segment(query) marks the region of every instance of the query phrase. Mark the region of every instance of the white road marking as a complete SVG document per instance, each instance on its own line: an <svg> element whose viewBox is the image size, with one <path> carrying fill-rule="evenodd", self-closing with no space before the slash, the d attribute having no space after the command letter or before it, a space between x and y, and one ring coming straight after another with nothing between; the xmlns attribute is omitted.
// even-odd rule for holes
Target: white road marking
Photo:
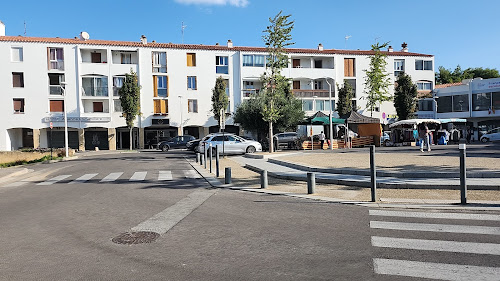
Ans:
<svg viewBox="0 0 500 281"><path fill-rule="evenodd" d="M131 231L151 231L162 235L168 231L202 204L216 192L216 190L198 190L191 193L186 197L182 199L175 204L171 206L147 220L132 228Z"/></svg>
<svg viewBox="0 0 500 281"><path fill-rule="evenodd" d="M498 281L500 274L500 268L496 267L487 267L464 265L435 263L412 261L388 259L381 259L377 258L373 260L375 273L379 274L404 276L434 279L445 280L468 281L472 280L479 281Z"/></svg>
<svg viewBox="0 0 500 281"><path fill-rule="evenodd" d="M145 178L147 174L147 172L135 172L131 178L130 177L129 181L143 181Z"/></svg>
<svg viewBox="0 0 500 281"><path fill-rule="evenodd" d="M65 179L71 176L72 175L60 175L48 180L37 184L38 185L51 185L57 182Z"/></svg>
<svg viewBox="0 0 500 281"><path fill-rule="evenodd" d="M196 179L200 178L200 175L194 170L186 170L185 169L184 174L186 178Z"/></svg>
<svg viewBox="0 0 500 281"><path fill-rule="evenodd" d="M479 226L459 225L432 224L414 223L390 222L378 221L370 221L370 228L401 230L419 231L436 232L461 233L479 234L500 235L500 227Z"/></svg>
<svg viewBox="0 0 500 281"><path fill-rule="evenodd" d="M100 182L110 182L114 181L120 177L123 173L124 172L114 172L116 173L111 173L101 180Z"/></svg>
<svg viewBox="0 0 500 281"><path fill-rule="evenodd" d="M170 171L159 171L158 180L158 181L171 180L173 179L172 174L172 172Z"/></svg>
<svg viewBox="0 0 500 281"><path fill-rule="evenodd" d="M414 212L398 211L376 210L369 210L369 215L378 216L404 217L411 218L422 218L445 219L472 220L496 221L500 221L500 215L486 214L478 214L456 213L443 213L421 212Z"/></svg>
<svg viewBox="0 0 500 281"><path fill-rule="evenodd" d="M374 236L371 238L372 246L378 247L391 248L410 249L419 250L438 251L447 252L468 253L479 254L500 255L500 244L486 243L461 242L453 241L431 240L398 238L390 237L380 237Z"/></svg>
<svg viewBox="0 0 500 281"><path fill-rule="evenodd" d="M11 183L7 185L4 186L7 187L16 187L21 186L28 183L28 181L21 181L17 182Z"/></svg>
<svg viewBox="0 0 500 281"><path fill-rule="evenodd" d="M71 182L68 183L71 184L83 183L91 179L97 175L99 174L97 173L94 173L90 174L86 174L78 178Z"/></svg>

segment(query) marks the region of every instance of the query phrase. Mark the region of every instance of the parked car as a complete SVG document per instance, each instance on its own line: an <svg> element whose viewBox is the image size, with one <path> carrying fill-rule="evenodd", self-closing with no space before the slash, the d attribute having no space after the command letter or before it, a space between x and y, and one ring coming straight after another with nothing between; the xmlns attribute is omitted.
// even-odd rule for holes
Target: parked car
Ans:
<svg viewBox="0 0 500 281"><path fill-rule="evenodd" d="M262 146L259 142L245 139L240 137L233 134L225 133L226 134L219 133L211 134L203 138L200 142L198 148L197 148L199 152L203 152L205 147L212 145L212 151L210 152L215 152L215 148L218 144L222 152L222 147L224 144L224 153L227 154L252 153L262 151Z"/></svg>
<svg viewBox="0 0 500 281"><path fill-rule="evenodd" d="M159 142L156 148L165 152L172 148L185 148L187 143L190 141L195 139L193 136L189 135L186 135L182 136L177 136L167 141Z"/></svg>
<svg viewBox="0 0 500 281"><path fill-rule="evenodd" d="M500 127L499 127L489 131L485 134L482 135L480 139L483 143L485 143L489 141L500 141Z"/></svg>
<svg viewBox="0 0 500 281"><path fill-rule="evenodd" d="M202 139L193 139L195 140L188 141L186 144L186 148L191 151L195 151L196 152L195 150L201 140Z"/></svg>
<svg viewBox="0 0 500 281"><path fill-rule="evenodd" d="M172 139L171 137L155 137L151 139L150 139L147 144L147 147L151 149L157 148L159 143L161 142L168 141Z"/></svg>
<svg viewBox="0 0 500 281"><path fill-rule="evenodd" d="M273 139L275 147L275 148L284 147L286 147L290 149L298 147L297 146L298 142L300 138L296 132L285 132L283 133L274 134Z"/></svg>
<svg viewBox="0 0 500 281"><path fill-rule="evenodd" d="M384 132L380 139L381 144L385 146L389 146L388 145L391 141L390 135L389 133L391 132Z"/></svg>

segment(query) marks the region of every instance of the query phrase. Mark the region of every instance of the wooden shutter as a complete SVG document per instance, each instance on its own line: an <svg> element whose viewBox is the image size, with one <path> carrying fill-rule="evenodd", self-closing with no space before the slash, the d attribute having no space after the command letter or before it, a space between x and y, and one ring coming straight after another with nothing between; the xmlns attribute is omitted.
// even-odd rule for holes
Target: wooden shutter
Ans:
<svg viewBox="0 0 500 281"><path fill-rule="evenodd" d="M293 68L299 68L300 66L300 59L293 59L292 64L293 62Z"/></svg>
<svg viewBox="0 0 500 281"><path fill-rule="evenodd" d="M93 112L103 112L103 102L93 102Z"/></svg>
<svg viewBox="0 0 500 281"><path fill-rule="evenodd" d="M161 100L154 100L154 114L158 114L161 113Z"/></svg>
<svg viewBox="0 0 500 281"><path fill-rule="evenodd" d="M300 89L300 81L293 81L293 89Z"/></svg>
<svg viewBox="0 0 500 281"><path fill-rule="evenodd" d="M167 113L166 108L166 100L160 100L160 112L163 113Z"/></svg>
<svg viewBox="0 0 500 281"><path fill-rule="evenodd" d="M63 112L64 105L64 101L62 100L51 100L50 103L50 112Z"/></svg>
<svg viewBox="0 0 500 281"><path fill-rule="evenodd" d="M16 112L24 112L24 99L15 99L13 100L14 110Z"/></svg>
<svg viewBox="0 0 500 281"><path fill-rule="evenodd" d="M196 54L194 53L187 53L187 66L196 66Z"/></svg>
<svg viewBox="0 0 500 281"><path fill-rule="evenodd" d="M344 76L347 77L354 77L355 75L355 59L353 58L348 58L344 59Z"/></svg>
<svg viewBox="0 0 500 281"><path fill-rule="evenodd" d="M169 94L169 79L167 75L166 77L166 87L167 93L166 95L168 98Z"/></svg>
<svg viewBox="0 0 500 281"><path fill-rule="evenodd" d="M94 63L101 63L101 53L91 53L91 62Z"/></svg>
<svg viewBox="0 0 500 281"><path fill-rule="evenodd" d="M158 80L157 82L158 77L157 76L153 76L153 89L154 97L158 97Z"/></svg>

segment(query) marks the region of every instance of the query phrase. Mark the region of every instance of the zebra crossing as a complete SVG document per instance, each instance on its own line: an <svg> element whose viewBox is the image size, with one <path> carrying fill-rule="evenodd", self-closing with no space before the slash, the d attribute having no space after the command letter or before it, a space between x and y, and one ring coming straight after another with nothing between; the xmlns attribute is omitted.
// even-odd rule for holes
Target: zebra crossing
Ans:
<svg viewBox="0 0 500 281"><path fill-rule="evenodd" d="M100 183L111 183L119 180L123 181L124 180L130 182L155 181L160 182L172 181L175 179L199 179L202 177L194 170L189 170L175 171L174 174L169 170L165 171L153 171L155 172L141 171L135 172L129 177L124 177L124 172L112 172L108 174L92 173L85 174L71 180L74 175L59 175L38 183L35 185L42 186L47 186L63 182L69 184L82 184L91 181L96 181ZM32 182L28 180L21 180L23 181L13 182L5 186L21 186Z"/></svg>
<svg viewBox="0 0 500 281"><path fill-rule="evenodd" d="M377 252L383 252L380 257L373 257L373 266L376 274L434 279L439 280L500 280L500 267L492 266L483 266L462 264L457 258L461 255L474 255L477 263L493 259L497 261L500 257L500 215L492 214L450 213L443 213L428 211L398 211L373 209L369 210L371 234L371 243ZM414 260L419 256L416 251L423 251L427 253L426 257L435 259L430 261ZM400 253L402 249L410 252L408 260L402 258L408 257ZM438 259L444 259L447 261L440 263ZM450 260L457 261L456 263L445 262ZM432 239L427 239L426 235L430 235ZM478 242L486 239L486 243Z"/></svg>

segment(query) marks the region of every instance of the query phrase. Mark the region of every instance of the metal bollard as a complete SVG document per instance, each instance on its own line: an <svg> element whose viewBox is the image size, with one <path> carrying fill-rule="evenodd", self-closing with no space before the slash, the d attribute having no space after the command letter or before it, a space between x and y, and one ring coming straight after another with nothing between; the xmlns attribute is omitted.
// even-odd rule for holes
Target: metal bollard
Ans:
<svg viewBox="0 0 500 281"><path fill-rule="evenodd" d="M376 186L377 186L376 179L376 175L375 156L375 146L373 145L371 146L370 147L370 165L371 185L371 202L375 202L377 201L377 197Z"/></svg>
<svg viewBox="0 0 500 281"><path fill-rule="evenodd" d="M200 154L200 160L199 164L202 165L203 165L204 159L203 154Z"/></svg>
<svg viewBox="0 0 500 281"><path fill-rule="evenodd" d="M308 194L314 194L315 192L315 173L313 172L308 172L307 175L307 182Z"/></svg>
<svg viewBox="0 0 500 281"><path fill-rule="evenodd" d="M210 159L209 168L209 172L212 173L212 167L213 155L212 144L210 143L209 149L210 151L209 153L210 157L209 155Z"/></svg>
<svg viewBox="0 0 500 281"><path fill-rule="evenodd" d="M262 170L261 173L261 188L264 189L268 188L268 175L267 170Z"/></svg>
<svg viewBox="0 0 500 281"><path fill-rule="evenodd" d="M219 170L220 166L219 159L219 147L220 146L216 145L216 177L218 178L220 175Z"/></svg>
<svg viewBox="0 0 500 281"><path fill-rule="evenodd" d="M225 184L231 184L231 167L226 167L225 170Z"/></svg>
<svg viewBox="0 0 500 281"><path fill-rule="evenodd" d="M207 149L205 143L204 146L204 161L205 159L204 163L204 167L206 170L207 166Z"/></svg>
<svg viewBox="0 0 500 281"><path fill-rule="evenodd" d="M466 144L459 144L460 156L460 186L461 204L467 204L467 188L466 167Z"/></svg>
<svg viewBox="0 0 500 281"><path fill-rule="evenodd" d="M196 153L196 163L199 163L200 161L200 153Z"/></svg>

